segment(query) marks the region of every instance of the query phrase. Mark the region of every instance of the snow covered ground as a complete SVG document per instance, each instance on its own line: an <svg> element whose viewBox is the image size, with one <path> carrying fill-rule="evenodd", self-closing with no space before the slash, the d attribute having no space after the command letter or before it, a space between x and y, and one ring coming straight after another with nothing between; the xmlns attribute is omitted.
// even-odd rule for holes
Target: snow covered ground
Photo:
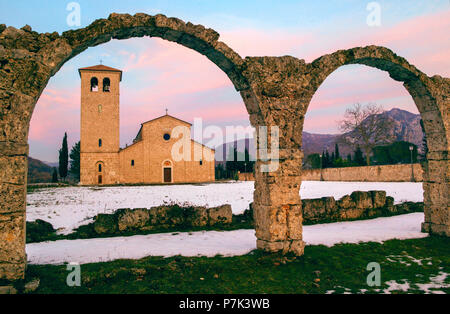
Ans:
<svg viewBox="0 0 450 314"><path fill-rule="evenodd" d="M157 186L119 187L104 187L100 188L86 187L50 188L38 190L27 194L27 221L33 221L39 218L48 221L57 229L61 229L61 234L67 234L79 226L91 222L93 217L99 213L111 213L120 208L147 208L173 202L180 203L189 203L194 205L212 207L227 204L232 205L233 213L240 214L246 209L253 200L254 182L229 182L223 183L188 185ZM394 197L397 203L405 201L419 202L423 200L423 191L421 183L334 182L316 182L308 181L302 183L300 194L303 199L333 196L337 199L354 191L385 190L389 196Z"/></svg>
<svg viewBox="0 0 450 314"><path fill-rule="evenodd" d="M27 244L26 248L29 264L49 264L76 263L80 264L109 261L119 259L139 259L148 256L162 256L166 257L178 255L189 256L215 256L219 254L226 256L243 255L248 253L256 248L256 239L254 230L238 230L225 232L211 231L188 233L169 233L140 236L95 239L73 240L65 240L50 242ZM392 239L399 239L420 238L428 236L420 230L424 217L423 213L413 213L399 216L379 218L370 220L304 226L303 236L307 245L321 245L332 246L338 243L355 243L372 241L380 242Z"/></svg>

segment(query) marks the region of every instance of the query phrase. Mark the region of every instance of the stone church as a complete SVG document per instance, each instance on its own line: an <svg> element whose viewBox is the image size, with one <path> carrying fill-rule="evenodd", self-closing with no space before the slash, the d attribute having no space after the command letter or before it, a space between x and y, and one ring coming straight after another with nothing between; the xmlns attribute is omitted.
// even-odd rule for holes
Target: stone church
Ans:
<svg viewBox="0 0 450 314"><path fill-rule="evenodd" d="M167 114L143 123L132 145L120 149L120 100L120 85L123 71L102 65L78 69L81 79L81 126L80 181L81 185L147 184L195 183L202 182L210 182L215 180L215 171L214 150L192 140L190 131L192 124ZM184 137L190 150L190 158L174 159L172 155L172 146L180 140L172 137L172 130L178 126L185 127ZM187 148L183 156L189 155Z"/></svg>

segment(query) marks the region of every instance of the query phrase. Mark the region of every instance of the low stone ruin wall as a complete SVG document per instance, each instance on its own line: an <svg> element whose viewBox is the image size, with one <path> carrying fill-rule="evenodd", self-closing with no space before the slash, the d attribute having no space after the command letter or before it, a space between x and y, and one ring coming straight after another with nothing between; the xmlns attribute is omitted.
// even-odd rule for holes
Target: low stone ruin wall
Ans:
<svg viewBox="0 0 450 314"><path fill-rule="evenodd" d="M95 217L93 223L79 227L75 232L69 235L70 239L103 237L107 236L136 234L143 233L155 233L173 231L189 231L193 228L203 230L213 227L213 229L226 230L230 228L241 229L249 229L254 227L253 207L251 203L249 207L243 214L233 216L231 205L225 205L213 208L186 206L176 204L156 207L149 209L120 209L111 214L99 214ZM336 200L332 197L326 197L315 199L302 199L303 219L303 224L313 224L353 220L417 212L423 212L423 203L414 203L410 202L394 205L394 198L386 196L386 191L376 191L362 192L358 191ZM37 242L60 239L55 230L50 223L40 220L32 222L27 222L27 243Z"/></svg>
<svg viewBox="0 0 450 314"><path fill-rule="evenodd" d="M423 170L421 164L417 164L409 165L411 164L391 165L370 166L360 167L330 168L322 169L303 170L302 175L302 180L307 181L339 181L362 182L410 182L414 180L416 182L423 182Z"/></svg>
<svg viewBox="0 0 450 314"><path fill-rule="evenodd" d="M171 205L169 206L161 206L148 209L119 209L113 214L100 214L95 217L93 226L96 233L100 235L105 234L113 234L122 232L137 231L149 231L157 229L168 229L178 227L202 227L232 224L232 210L231 205L225 205L213 208L199 207L184 207L177 205Z"/></svg>
<svg viewBox="0 0 450 314"><path fill-rule="evenodd" d="M394 198L386 196L386 191L375 191L363 192L357 191L347 195L336 201L333 197L326 197L318 199L308 199L302 200L303 206L303 215L304 223L312 223L351 220L365 218L369 218L416 212L423 212L423 203L414 203L410 202L394 205Z"/></svg>

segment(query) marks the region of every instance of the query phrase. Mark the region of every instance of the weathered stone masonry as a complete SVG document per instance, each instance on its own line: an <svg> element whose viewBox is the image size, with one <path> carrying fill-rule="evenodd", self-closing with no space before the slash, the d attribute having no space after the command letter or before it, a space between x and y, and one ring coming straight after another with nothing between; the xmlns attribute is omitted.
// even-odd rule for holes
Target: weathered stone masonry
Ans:
<svg viewBox="0 0 450 314"><path fill-rule="evenodd" d="M294 57L248 57L244 59L219 40L219 34L213 30L162 15L152 16L144 14L113 14L107 19L97 20L88 27L62 34L33 32L29 26L18 29L0 24L0 231L0 279L16 280L23 277L26 264L25 247L25 221L28 138L29 123L35 105L50 78L60 69L63 64L88 48L116 39L149 36L162 38L195 50L204 55L225 72L242 96L253 126L278 126L280 130L280 166L276 172L264 173L259 171L263 165L263 161L257 161L254 203L258 247L270 251L281 251L303 254L301 201L299 195L301 179L303 120L311 99L324 80L339 67L348 64L361 64L387 71L394 80L402 81L414 100L423 118L430 151L428 155L429 163L425 170L425 222L422 228L428 232L450 236L449 205L450 170L448 157L450 129L449 109L450 79L438 76L428 77L402 58L385 48L372 46L339 51L322 57L309 64Z"/></svg>

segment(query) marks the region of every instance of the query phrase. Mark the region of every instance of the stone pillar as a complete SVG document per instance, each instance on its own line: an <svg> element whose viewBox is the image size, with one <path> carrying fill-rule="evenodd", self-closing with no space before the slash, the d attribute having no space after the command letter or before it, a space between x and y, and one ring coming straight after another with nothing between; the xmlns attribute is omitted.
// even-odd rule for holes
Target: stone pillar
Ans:
<svg viewBox="0 0 450 314"><path fill-rule="evenodd" d="M302 152L298 149L281 149L280 153L279 168L273 172L263 172L262 167L268 163L258 160L255 169L255 181L254 210L255 225L257 241L257 248L270 252L274 252L281 251L285 253L291 252L299 256L304 254L304 248L305 244L302 240L302 208L299 193L301 182L301 178Z"/></svg>
<svg viewBox="0 0 450 314"><path fill-rule="evenodd" d="M425 221L422 226L422 231L437 235L450 236L450 162L448 158L448 152L430 152L428 155L428 161L424 166L424 181L423 185L424 193L425 217Z"/></svg>
<svg viewBox="0 0 450 314"><path fill-rule="evenodd" d="M27 163L28 144L19 144L11 142L0 142L0 213L0 279L5 279L11 281L22 279L24 275L26 263L25 244L26 198L26 185L28 162Z"/></svg>

